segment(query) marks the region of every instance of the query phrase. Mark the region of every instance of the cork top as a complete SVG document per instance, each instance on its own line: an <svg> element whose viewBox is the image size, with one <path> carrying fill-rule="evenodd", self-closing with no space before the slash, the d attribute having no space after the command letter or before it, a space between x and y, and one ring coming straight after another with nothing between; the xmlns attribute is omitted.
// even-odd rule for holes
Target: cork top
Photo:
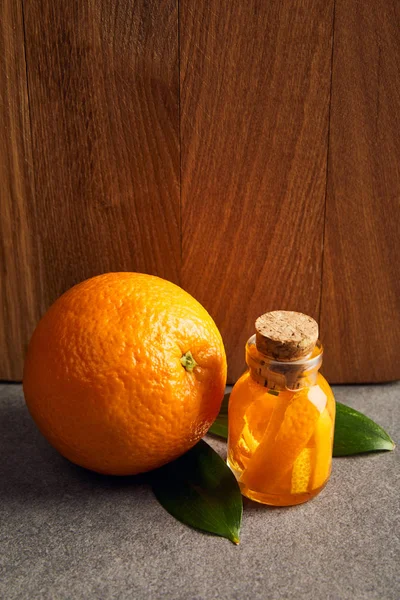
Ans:
<svg viewBox="0 0 400 600"><path fill-rule="evenodd" d="M256 345L258 350L263 354L282 361L294 361L303 358L312 352L318 340L318 323L312 318L302 313L290 311L272 311L262 315L255 321L256 335Z"/></svg>

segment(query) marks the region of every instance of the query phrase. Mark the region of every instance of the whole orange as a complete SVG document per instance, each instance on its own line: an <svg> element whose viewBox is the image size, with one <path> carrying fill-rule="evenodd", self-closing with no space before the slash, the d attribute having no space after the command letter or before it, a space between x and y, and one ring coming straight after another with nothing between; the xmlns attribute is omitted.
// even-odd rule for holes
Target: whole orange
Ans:
<svg viewBox="0 0 400 600"><path fill-rule="evenodd" d="M64 456L74 463L101 473L118 475L135 474L156 468L176 458L188 450L206 433L219 411L226 381L226 358L220 333L209 314L192 296L176 285L157 277L143 274L122 272L104 274L85 281L71 288L54 303L39 323L30 342L25 363L23 381L26 403L38 427L50 443Z"/></svg>

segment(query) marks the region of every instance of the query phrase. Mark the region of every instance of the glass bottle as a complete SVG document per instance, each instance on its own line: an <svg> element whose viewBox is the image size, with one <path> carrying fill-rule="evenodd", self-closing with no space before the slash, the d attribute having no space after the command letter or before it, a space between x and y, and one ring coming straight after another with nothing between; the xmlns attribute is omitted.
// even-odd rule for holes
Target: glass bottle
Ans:
<svg viewBox="0 0 400 600"><path fill-rule="evenodd" d="M325 486L330 476L335 415L335 401L331 388L319 371L322 363L323 349L318 337L318 325L311 317L289 311L274 311L261 316L256 322L256 333L246 343L246 362L249 368L234 386L229 400L228 415L229 430L228 441L228 464L238 480L243 495L261 503L278 506L287 506L302 503L316 496Z"/></svg>

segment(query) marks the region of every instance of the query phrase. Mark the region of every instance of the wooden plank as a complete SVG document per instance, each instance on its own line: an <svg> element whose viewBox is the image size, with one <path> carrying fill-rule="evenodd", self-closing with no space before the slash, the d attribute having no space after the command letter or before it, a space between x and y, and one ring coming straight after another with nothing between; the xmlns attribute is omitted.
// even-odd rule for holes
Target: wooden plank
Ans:
<svg viewBox="0 0 400 600"><path fill-rule="evenodd" d="M333 17L333 0L304 0L294 3L289 0L264 2L253 0L247 2L214 0L199 3L194 0L182 0L180 24L181 55L182 241L182 285L205 305L221 329L227 351L230 381L234 381L244 369L244 343L254 331L254 319L262 313L277 308L298 310L319 317L330 88Z"/></svg>
<svg viewBox="0 0 400 600"><path fill-rule="evenodd" d="M34 267L32 259L35 253L34 244L35 237L30 217L33 190L31 144L24 50L24 38L22 4L14 0L3 0L0 4L0 55L1 59L0 78L0 274L0 379L16 380L21 378L24 350L38 317L38 305L36 300L40 282L40 275Z"/></svg>
<svg viewBox="0 0 400 600"><path fill-rule="evenodd" d="M321 322L325 351L325 372L332 382L368 382L400 379L398 351L400 344L400 167L400 4L395 0L378 3L372 0L358 1L336 0L328 185Z"/></svg>
<svg viewBox="0 0 400 600"><path fill-rule="evenodd" d="M150 0L110 2L106 0L67 1L36 0L25 4L25 29L36 188L35 218L40 225L40 241L44 258L44 306L48 305L66 289L81 280L102 272L122 270L149 272L177 282L179 275L180 258L179 203L179 95L177 2Z"/></svg>

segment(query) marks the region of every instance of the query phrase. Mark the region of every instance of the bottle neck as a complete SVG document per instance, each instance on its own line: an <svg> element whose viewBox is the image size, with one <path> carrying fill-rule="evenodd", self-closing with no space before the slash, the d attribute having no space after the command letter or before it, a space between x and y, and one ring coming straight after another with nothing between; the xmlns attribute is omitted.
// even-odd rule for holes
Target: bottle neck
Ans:
<svg viewBox="0 0 400 600"><path fill-rule="evenodd" d="M289 390L294 391L311 386L316 384L319 370L322 363L323 351L322 345L319 340L312 352L306 357L299 360L289 362L279 361L260 353L256 346L254 334L248 341L246 345L246 362L249 368L250 375L256 382L265 387L279 391Z"/></svg>

